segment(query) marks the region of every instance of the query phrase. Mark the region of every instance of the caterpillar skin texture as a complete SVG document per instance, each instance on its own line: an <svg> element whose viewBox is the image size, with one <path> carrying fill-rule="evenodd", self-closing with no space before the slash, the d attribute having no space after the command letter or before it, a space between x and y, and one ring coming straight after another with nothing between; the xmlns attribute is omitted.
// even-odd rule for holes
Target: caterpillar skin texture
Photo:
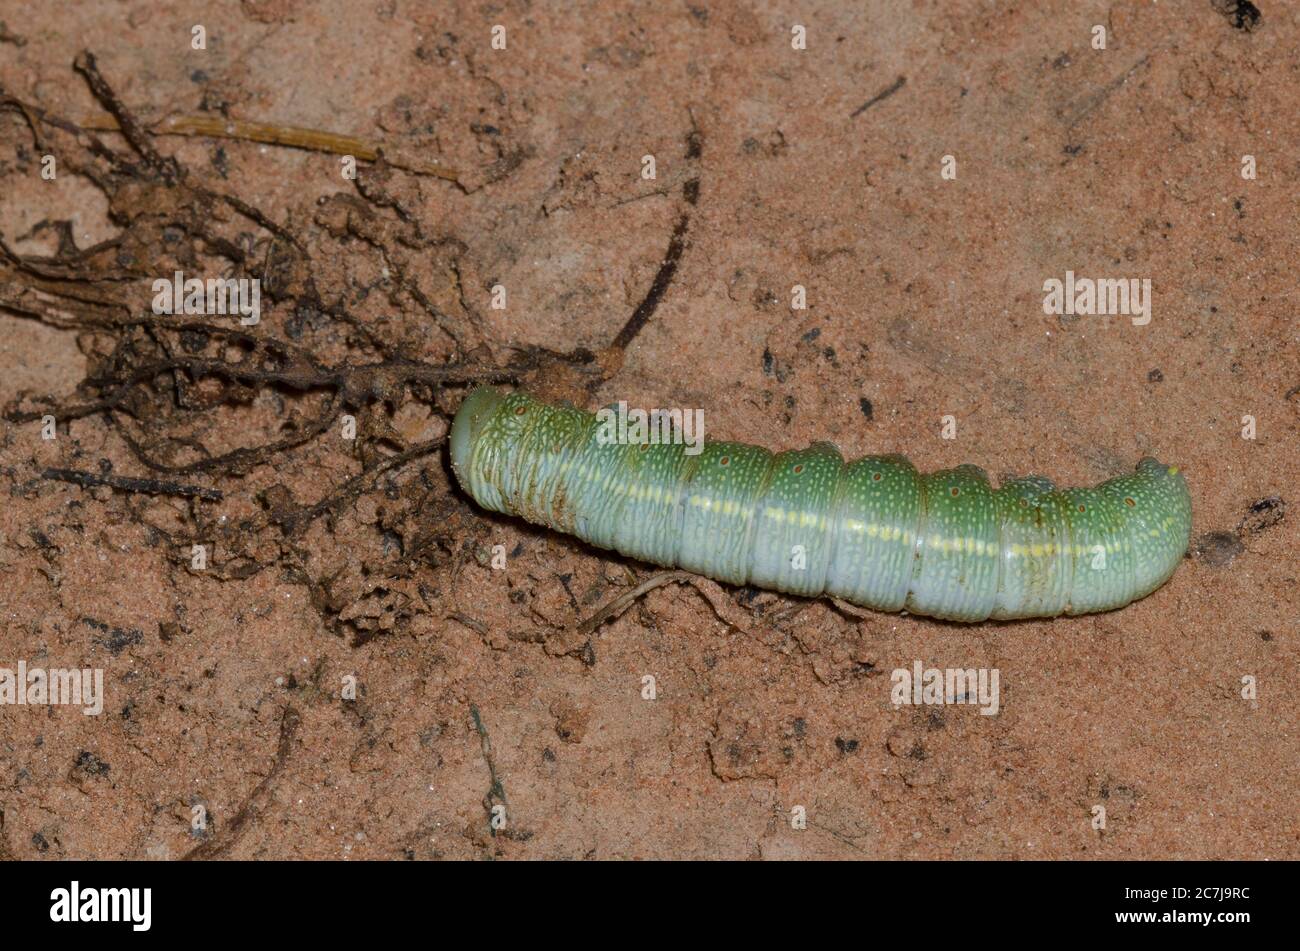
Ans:
<svg viewBox="0 0 1300 951"><path fill-rule="evenodd" d="M459 482L481 507L526 519L643 561L681 568L722 581L813 597L826 594L875 610L908 612L957 621L1076 615L1119 608L1154 591L1171 576L1188 547L1191 512L1190 494L1179 469L1144 457L1134 473L1088 488L1059 490L1039 475L1015 479L994 490L983 470L971 464L922 475L901 455L867 456L847 464L833 445L822 441L803 450L775 453L742 443L705 441L702 452L687 456L683 444L602 444L596 414L540 401L526 394L481 387L470 393L457 413L450 435L451 464Z"/></svg>

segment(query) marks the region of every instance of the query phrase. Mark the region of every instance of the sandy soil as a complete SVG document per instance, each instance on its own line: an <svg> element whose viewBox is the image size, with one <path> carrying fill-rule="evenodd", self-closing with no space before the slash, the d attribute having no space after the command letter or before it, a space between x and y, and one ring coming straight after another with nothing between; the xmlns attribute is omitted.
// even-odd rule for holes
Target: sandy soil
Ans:
<svg viewBox="0 0 1300 951"><path fill-rule="evenodd" d="M1300 5L1258 0L1259 22L1207 0L1025 3L673 3L560 5L269 0L194 4L104 0L78 10L0 0L0 233L14 256L0 259L0 440L0 666L102 668L105 712L0 705L0 854L8 857L595 858L1300 858L1296 491L1300 381L1296 317L1300 196ZM1195 499L1194 551L1162 590L1119 612L1076 619L963 626L904 616L850 617L824 602L725 588L720 612L691 584L664 584L588 636L578 624L656 570L478 509L452 484L439 440L466 387L445 377L347 377L358 385L228 387L179 372L142 378L114 411L69 412L107 392L85 380L164 345L233 360L218 333L179 337L123 321L149 314L152 280L177 270L259 277L270 287L255 337L288 341L328 368L401 358L507 380L582 403L704 408L709 434L787 448L833 439L848 456L898 450L926 470L971 461L995 474L1045 472L1065 484L1094 484L1150 454L1183 465ZM81 50L144 127L177 116L301 126L383 144L392 164L360 163L352 181L335 154L238 139L143 134L145 155L107 127L108 113L75 63ZM1151 279L1153 319L1043 314L1043 282L1066 274ZM1002 709L891 705L891 671L923 666L998 669ZM61 481L51 468L216 488L221 501ZM94 128L119 166L67 130L21 116L13 100ZM282 439L299 445L206 470L197 460ZM267 216L258 222L184 188L236 196ZM610 346L637 308L650 317L624 350ZM339 438L338 411L357 417L359 439ZM207 567L191 567L194 540L209 543ZM57 416L57 438L40 437L43 411ZM458 180L408 169L436 162ZM321 412L332 425L295 441Z"/></svg>

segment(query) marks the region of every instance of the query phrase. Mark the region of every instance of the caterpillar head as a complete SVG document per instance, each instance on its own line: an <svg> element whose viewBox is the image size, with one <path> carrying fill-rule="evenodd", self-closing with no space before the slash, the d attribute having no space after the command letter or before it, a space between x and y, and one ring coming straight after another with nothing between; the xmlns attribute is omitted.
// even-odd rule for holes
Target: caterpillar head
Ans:
<svg viewBox="0 0 1300 951"><path fill-rule="evenodd" d="M449 440L451 465L458 478L464 483L466 468L470 461L473 447L484 425L505 398L505 394L492 386L481 386L472 391L462 403L453 421Z"/></svg>

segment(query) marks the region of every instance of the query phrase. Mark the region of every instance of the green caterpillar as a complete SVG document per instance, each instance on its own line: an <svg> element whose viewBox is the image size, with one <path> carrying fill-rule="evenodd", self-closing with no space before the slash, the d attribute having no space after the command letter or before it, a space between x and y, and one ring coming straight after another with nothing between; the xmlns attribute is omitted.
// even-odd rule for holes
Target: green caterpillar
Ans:
<svg viewBox="0 0 1300 951"><path fill-rule="evenodd" d="M461 485L483 508L518 516L646 562L682 568L717 580L813 597L825 594L873 609L921 614L957 621L1076 615L1119 608L1154 591L1169 578L1188 547L1191 513L1190 495L1179 469L1144 457L1134 473L1088 488L1058 490L1044 477L1015 478L994 491L982 469L969 464L923 476L901 455L869 456L847 463L830 442L779 453L736 442L706 442L694 456L681 444L610 443L596 437L602 425L592 413L482 386L468 396L455 417L450 436L451 465Z"/></svg>

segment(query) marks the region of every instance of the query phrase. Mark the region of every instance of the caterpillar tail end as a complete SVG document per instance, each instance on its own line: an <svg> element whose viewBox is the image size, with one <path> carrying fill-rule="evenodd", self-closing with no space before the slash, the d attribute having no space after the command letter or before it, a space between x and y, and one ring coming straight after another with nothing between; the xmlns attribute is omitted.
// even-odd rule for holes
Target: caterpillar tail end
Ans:
<svg viewBox="0 0 1300 951"><path fill-rule="evenodd" d="M453 421L449 438L450 458L453 471L463 488L468 491L468 469L474 444L483 426L505 398L505 394L493 386L480 386L471 392L462 403Z"/></svg>
<svg viewBox="0 0 1300 951"><path fill-rule="evenodd" d="M1170 578L1187 551L1190 542L1192 511L1191 496L1184 476L1179 466L1166 464L1147 456L1138 463L1137 472L1145 481L1146 494L1157 502L1154 510L1159 517L1144 514L1137 527L1137 537L1143 544L1145 557L1140 560L1136 571L1134 600L1145 596L1163 584Z"/></svg>

